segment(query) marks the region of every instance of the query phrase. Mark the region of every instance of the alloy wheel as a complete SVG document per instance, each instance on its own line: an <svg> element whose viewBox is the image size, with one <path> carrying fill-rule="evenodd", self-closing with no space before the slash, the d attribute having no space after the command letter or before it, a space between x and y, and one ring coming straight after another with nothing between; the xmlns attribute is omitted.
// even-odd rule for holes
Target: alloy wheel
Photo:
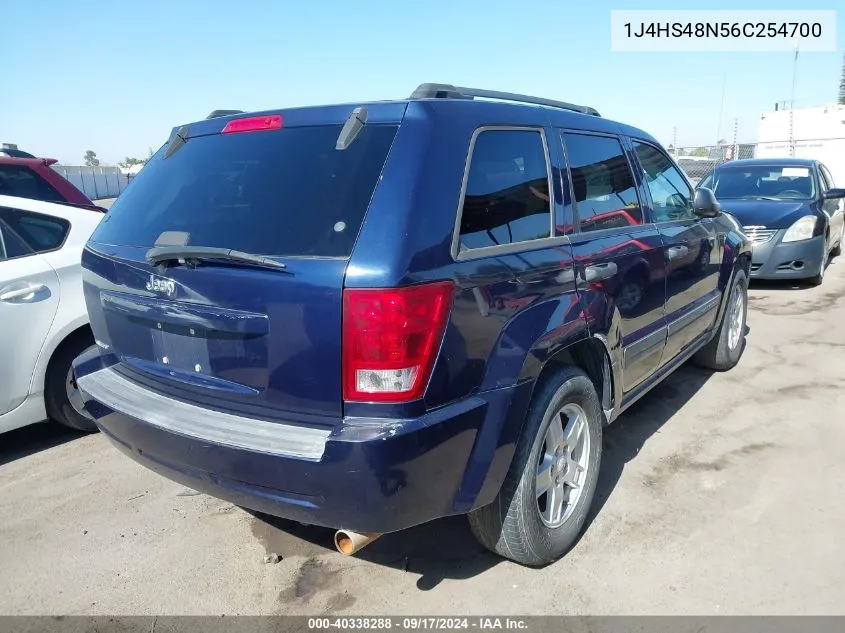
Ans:
<svg viewBox="0 0 845 633"><path fill-rule="evenodd" d="M536 474L536 494L538 511L541 519L547 527L556 528L563 524L572 514L583 491L590 460L590 436L587 423L587 413L579 406L570 402L554 413L545 433L544 444L539 457Z"/></svg>

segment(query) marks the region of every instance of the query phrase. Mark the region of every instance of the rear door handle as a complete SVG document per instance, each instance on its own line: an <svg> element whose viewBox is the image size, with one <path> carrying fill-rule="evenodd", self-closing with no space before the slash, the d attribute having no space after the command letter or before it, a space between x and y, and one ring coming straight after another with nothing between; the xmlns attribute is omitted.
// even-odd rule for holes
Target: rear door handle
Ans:
<svg viewBox="0 0 845 633"><path fill-rule="evenodd" d="M10 290L3 289L0 293L0 302L8 302L17 300L28 296L29 295L34 295L45 288L45 284L32 284L26 287L18 289Z"/></svg>
<svg viewBox="0 0 845 633"><path fill-rule="evenodd" d="M689 247L681 245L683 246L673 246L668 249L668 255L670 259L677 259L683 257L687 255L689 251Z"/></svg>
<svg viewBox="0 0 845 633"><path fill-rule="evenodd" d="M617 274L618 268L616 264L611 262L587 266L584 268L584 274L583 278L585 282L592 283L609 279Z"/></svg>

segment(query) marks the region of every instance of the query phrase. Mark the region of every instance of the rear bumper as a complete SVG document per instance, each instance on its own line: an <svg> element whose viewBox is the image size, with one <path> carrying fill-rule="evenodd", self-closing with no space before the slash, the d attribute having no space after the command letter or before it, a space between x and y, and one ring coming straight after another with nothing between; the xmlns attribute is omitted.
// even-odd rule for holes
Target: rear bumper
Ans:
<svg viewBox="0 0 845 633"><path fill-rule="evenodd" d="M823 257L823 250L826 246L825 236L821 235L804 241L796 242L782 243L781 240L786 230L782 229L768 242L753 245L752 261L750 276L754 279L791 279L810 278L815 276L819 273Z"/></svg>
<svg viewBox="0 0 845 633"><path fill-rule="evenodd" d="M493 500L509 467L530 396L532 383L482 393L426 413L418 418L404 420L346 419L339 428L322 430L320 454L296 455L267 452L266 435L252 449L245 440L236 445L218 434L203 438L201 432L186 435L177 424L165 425L138 406L116 401L114 395L101 393L103 381L91 379L117 373L103 364L96 349L81 356L74 364L87 415L120 450L144 466L172 480L246 508L310 524L368 532L392 532L447 515L463 513ZM209 411L196 407L191 419L202 425ZM175 402L174 413L185 418L184 403Z"/></svg>

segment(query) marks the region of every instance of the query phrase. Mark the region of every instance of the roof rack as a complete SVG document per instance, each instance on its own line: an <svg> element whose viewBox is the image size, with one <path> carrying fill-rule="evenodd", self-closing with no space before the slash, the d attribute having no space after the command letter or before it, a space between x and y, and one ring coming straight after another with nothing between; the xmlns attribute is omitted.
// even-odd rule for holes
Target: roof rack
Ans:
<svg viewBox="0 0 845 633"><path fill-rule="evenodd" d="M466 99L485 98L555 107L595 116L601 116L595 108L559 101L519 94L464 87L457 87L449 84L423 83L418 86L408 98L413 99L436 98Z"/></svg>
<svg viewBox="0 0 845 633"><path fill-rule="evenodd" d="M218 109L220 110L215 110L210 113L205 119L209 119L237 114L241 114L245 112L241 110L230 110Z"/></svg>

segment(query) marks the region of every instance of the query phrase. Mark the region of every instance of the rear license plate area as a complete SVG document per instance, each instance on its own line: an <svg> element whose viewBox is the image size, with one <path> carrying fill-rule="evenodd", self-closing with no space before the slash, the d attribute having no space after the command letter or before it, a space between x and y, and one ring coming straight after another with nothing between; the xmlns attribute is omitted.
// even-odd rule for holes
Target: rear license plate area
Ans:
<svg viewBox="0 0 845 633"><path fill-rule="evenodd" d="M151 331L153 350L157 361L180 371L210 374L210 358L208 346L208 339L195 329L163 329L156 329Z"/></svg>

